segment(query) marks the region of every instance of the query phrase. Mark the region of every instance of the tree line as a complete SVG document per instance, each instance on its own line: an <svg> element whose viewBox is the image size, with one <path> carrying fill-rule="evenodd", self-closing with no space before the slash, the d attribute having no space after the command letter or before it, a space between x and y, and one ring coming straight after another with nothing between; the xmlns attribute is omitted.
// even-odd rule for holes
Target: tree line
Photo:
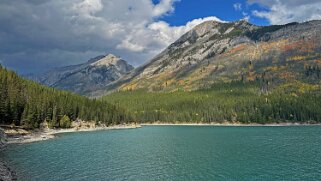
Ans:
<svg viewBox="0 0 321 181"><path fill-rule="evenodd" d="M259 123L263 124L268 123L290 122L313 123L321 122L321 94L317 90L311 91L304 91L302 86L295 83L278 87L266 93L261 91L262 84L254 81L250 82L235 81L230 83L218 83L207 89L188 92L181 91L171 92L151 92L149 93L144 90L121 92L114 93L103 98L105 100L119 106L127 108L131 112L135 119L144 122L189 122L212 123L232 122L249 123ZM293 89L294 85L298 87ZM320 90L320 87L314 86ZM287 88L280 88L283 86Z"/></svg>

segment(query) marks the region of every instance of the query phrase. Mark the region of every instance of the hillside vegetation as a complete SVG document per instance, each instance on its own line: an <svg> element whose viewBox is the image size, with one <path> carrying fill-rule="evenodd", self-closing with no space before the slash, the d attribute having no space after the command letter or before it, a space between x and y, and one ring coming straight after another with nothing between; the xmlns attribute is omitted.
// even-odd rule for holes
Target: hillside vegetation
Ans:
<svg viewBox="0 0 321 181"><path fill-rule="evenodd" d="M144 123L149 122L186 123L186 122L213 123L231 122L250 123L259 123L263 124L268 123L292 122L309 123L321 123L321 101L320 86L305 84L298 82L286 84L274 88L268 93L262 93L260 82L249 82L245 83L238 81L236 82L215 84L209 89L186 92L182 91L168 92L147 92L143 90L129 91L114 93L103 98L116 105L127 108L133 115L135 119Z"/></svg>
<svg viewBox="0 0 321 181"><path fill-rule="evenodd" d="M28 128L38 128L41 123L46 120L51 127L66 127L70 126L69 121L74 121L78 119L86 121L95 121L99 123L108 125L113 124L118 124L131 121L131 117L127 114L125 110L116 106L110 104L101 100L91 100L87 98L70 93L49 88L40 85L34 82L23 79L13 72L5 69L0 64L0 124L11 124Z"/></svg>

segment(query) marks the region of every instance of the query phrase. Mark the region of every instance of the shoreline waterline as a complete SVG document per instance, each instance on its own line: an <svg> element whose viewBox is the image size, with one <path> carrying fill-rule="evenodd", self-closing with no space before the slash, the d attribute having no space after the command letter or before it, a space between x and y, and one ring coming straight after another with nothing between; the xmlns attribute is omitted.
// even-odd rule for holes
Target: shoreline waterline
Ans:
<svg viewBox="0 0 321 181"><path fill-rule="evenodd" d="M321 123L317 123L313 124L311 123L277 123L263 124L253 123L249 124L237 123L142 123L141 126L226 126L245 127L271 127L290 126L321 126Z"/></svg>
<svg viewBox="0 0 321 181"><path fill-rule="evenodd" d="M83 128L79 129L75 128L65 129L52 129L40 130L34 131L28 134L11 137L7 137L7 144L24 144L42 141L53 139L59 134L67 133L86 132L100 131L107 130L111 130L130 129L134 129L139 128L142 126L138 124L131 124L129 125L117 125L106 127L107 126L102 127L88 128Z"/></svg>
<svg viewBox="0 0 321 181"><path fill-rule="evenodd" d="M321 126L320 123L313 124L309 123L281 123L261 124L253 123L249 124L235 123L182 123L162 123L157 122L153 123L132 124L124 125L117 125L106 127L107 126L100 127L100 126L92 128L84 128L76 129L78 128L60 129L49 129L33 131L31 133L23 135L19 135L12 137L7 137L7 144L24 144L42 141L53 139L59 134L67 133L86 132L101 131L108 130L127 129L131 129L140 128L144 126L209 126L218 127L222 126L222 127L226 126L237 127L273 127L296 126Z"/></svg>

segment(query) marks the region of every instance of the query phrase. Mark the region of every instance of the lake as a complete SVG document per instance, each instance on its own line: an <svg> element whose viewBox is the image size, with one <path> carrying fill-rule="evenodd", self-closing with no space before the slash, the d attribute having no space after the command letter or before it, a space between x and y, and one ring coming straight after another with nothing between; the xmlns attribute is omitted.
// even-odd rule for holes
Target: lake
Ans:
<svg viewBox="0 0 321 181"><path fill-rule="evenodd" d="M4 152L0 153L17 172L19 180L33 181L76 180L182 180L315 180L321 180L321 126L292 126L276 127L260 126L256 127L200 126L146 126L140 129L114 130L60 134L56 139L24 145L10 145Z"/></svg>

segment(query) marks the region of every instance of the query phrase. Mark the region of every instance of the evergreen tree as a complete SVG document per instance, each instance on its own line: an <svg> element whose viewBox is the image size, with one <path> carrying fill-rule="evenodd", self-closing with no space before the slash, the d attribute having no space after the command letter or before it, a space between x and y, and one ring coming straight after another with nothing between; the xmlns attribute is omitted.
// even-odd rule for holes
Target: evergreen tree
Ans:
<svg viewBox="0 0 321 181"><path fill-rule="evenodd" d="M11 124L20 125L29 128L38 128L43 121L47 120L50 127L57 127L61 126L66 127L70 126L69 122L78 119L86 121L96 121L107 125L120 122L131 122L132 120L130 115L127 116L128 113L120 108L115 109L112 105L104 101L91 100L87 98L63 91L59 91L52 88L48 88L40 85L34 82L23 79L18 76L12 71L8 71L0 66L0 124ZM120 120L113 120L115 119L122 119Z"/></svg>

